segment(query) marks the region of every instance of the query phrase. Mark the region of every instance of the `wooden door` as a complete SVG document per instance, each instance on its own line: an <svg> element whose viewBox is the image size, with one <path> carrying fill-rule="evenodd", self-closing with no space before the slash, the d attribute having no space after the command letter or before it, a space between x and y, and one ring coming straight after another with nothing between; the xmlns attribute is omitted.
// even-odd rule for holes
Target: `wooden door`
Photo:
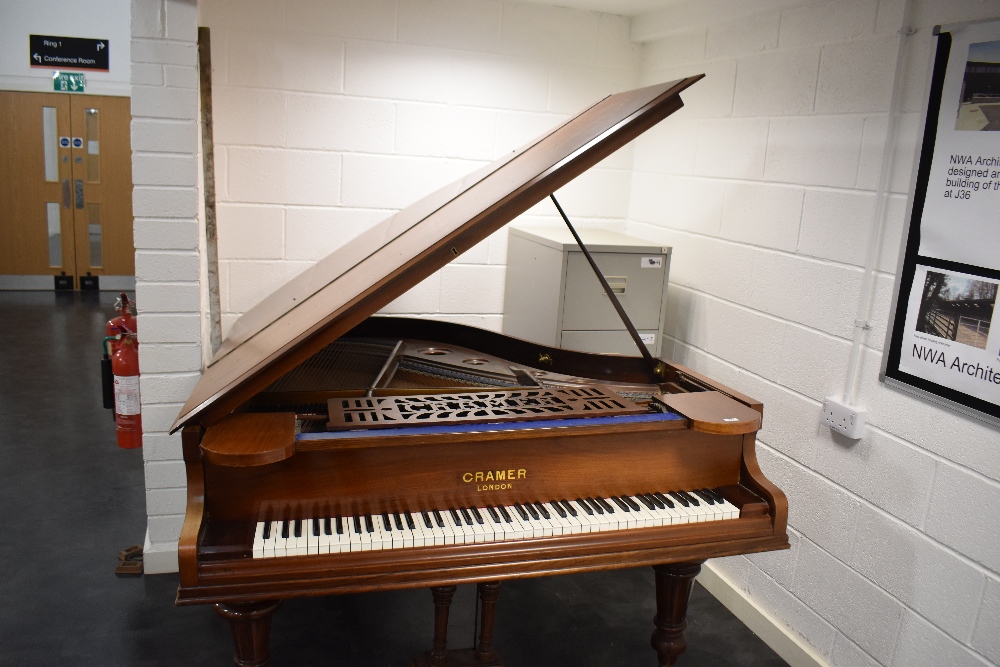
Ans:
<svg viewBox="0 0 1000 667"><path fill-rule="evenodd" d="M74 219L71 198L71 147L60 147L60 137L70 138L70 97L65 94L0 92L0 274L20 276L75 274Z"/></svg>
<svg viewBox="0 0 1000 667"><path fill-rule="evenodd" d="M134 276L131 198L131 156L129 140L130 111L128 98L0 91L0 287L51 287L53 283L44 277L63 274L73 277L73 286L79 286L79 276Z"/></svg>
<svg viewBox="0 0 1000 667"><path fill-rule="evenodd" d="M134 276L134 260L130 139L129 135L130 115L129 99L121 97L73 96L71 101L73 204L76 276Z"/></svg>

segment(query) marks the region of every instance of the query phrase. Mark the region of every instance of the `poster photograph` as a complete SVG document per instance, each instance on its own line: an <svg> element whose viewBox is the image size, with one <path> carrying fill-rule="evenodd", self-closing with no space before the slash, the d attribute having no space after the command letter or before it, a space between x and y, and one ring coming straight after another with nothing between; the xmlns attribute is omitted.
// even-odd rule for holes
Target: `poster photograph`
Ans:
<svg viewBox="0 0 1000 667"><path fill-rule="evenodd" d="M919 265L907 308L908 318L904 340L905 353L900 360L900 369L912 375L930 380L938 385L990 402L1000 404L1000 333L990 341L991 324L994 316L999 282L959 273L946 272Z"/></svg>
<svg viewBox="0 0 1000 667"><path fill-rule="evenodd" d="M1000 425L1000 333L994 320L1000 279L1000 21L994 20L939 29L923 139L912 198L908 233L898 279L895 310L887 341L882 377L887 384L917 393Z"/></svg>

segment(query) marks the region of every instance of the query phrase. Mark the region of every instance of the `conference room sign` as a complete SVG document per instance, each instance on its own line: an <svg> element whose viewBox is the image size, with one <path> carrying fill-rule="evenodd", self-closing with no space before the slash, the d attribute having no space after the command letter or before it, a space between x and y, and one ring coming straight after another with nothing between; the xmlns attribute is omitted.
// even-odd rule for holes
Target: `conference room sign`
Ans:
<svg viewBox="0 0 1000 667"><path fill-rule="evenodd" d="M1000 321L996 305L1000 280L1000 19L935 28L937 43L915 185L911 196L909 225L904 244L894 297L895 308L887 336L881 379L887 384L909 391L1000 426Z"/></svg>

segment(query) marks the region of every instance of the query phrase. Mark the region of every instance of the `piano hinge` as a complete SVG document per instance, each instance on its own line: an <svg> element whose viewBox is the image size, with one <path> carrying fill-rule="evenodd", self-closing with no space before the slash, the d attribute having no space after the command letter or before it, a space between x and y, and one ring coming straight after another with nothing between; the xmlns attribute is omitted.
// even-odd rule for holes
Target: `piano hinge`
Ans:
<svg viewBox="0 0 1000 667"><path fill-rule="evenodd" d="M547 353L541 353L538 358L538 364L551 365L553 364L553 359L551 355Z"/></svg>
<svg viewBox="0 0 1000 667"><path fill-rule="evenodd" d="M662 379L666 376L666 365L661 362L656 364L653 370L655 376Z"/></svg>

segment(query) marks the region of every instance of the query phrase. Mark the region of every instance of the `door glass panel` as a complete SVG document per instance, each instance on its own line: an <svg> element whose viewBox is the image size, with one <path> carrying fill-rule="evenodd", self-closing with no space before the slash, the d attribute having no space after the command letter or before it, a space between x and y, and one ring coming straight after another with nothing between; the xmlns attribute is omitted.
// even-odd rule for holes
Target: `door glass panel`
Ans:
<svg viewBox="0 0 1000 667"><path fill-rule="evenodd" d="M85 110L85 125L86 175L87 181L92 183L100 181L100 134L99 111L95 108L89 108Z"/></svg>
<svg viewBox="0 0 1000 667"><path fill-rule="evenodd" d="M102 227L100 217L100 204L91 203L87 205L88 231L89 250L90 256L89 263L91 268L98 268L103 266Z"/></svg>
<svg viewBox="0 0 1000 667"><path fill-rule="evenodd" d="M47 202L46 207L49 267L62 267L62 248L60 214L60 204L57 202Z"/></svg>
<svg viewBox="0 0 1000 667"><path fill-rule="evenodd" d="M50 182L58 181L58 158L57 111L55 107L42 107L42 119L44 162L45 181Z"/></svg>

